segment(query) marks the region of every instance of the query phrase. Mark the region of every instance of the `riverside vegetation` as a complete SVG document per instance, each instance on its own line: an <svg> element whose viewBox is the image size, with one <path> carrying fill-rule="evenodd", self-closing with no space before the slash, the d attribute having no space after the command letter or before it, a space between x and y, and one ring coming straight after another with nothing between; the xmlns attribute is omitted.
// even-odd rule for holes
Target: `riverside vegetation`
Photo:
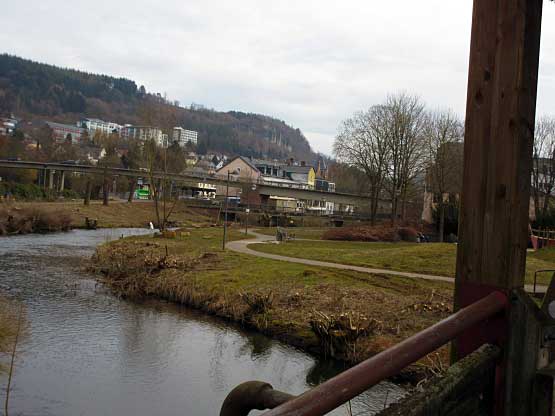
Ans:
<svg viewBox="0 0 555 416"><path fill-rule="evenodd" d="M23 208L13 207L0 207L0 236L7 235L25 234L32 233L46 233L51 232L66 231L71 228L71 219L67 213L63 212L50 212L34 207L27 207Z"/></svg>
<svg viewBox="0 0 555 416"><path fill-rule="evenodd" d="M156 297L190 306L257 330L312 353L356 363L383 350L445 317L451 312L452 286L439 282L434 282L313 267L261 258L221 250L222 228L186 228L157 237L130 237L99 246L89 266L116 294L133 299ZM412 379L443 367L448 360L447 348L423 359L405 371L404 375ZM245 238L244 232L230 228L229 240Z"/></svg>
<svg viewBox="0 0 555 416"><path fill-rule="evenodd" d="M0 235L19 234L34 232L64 231L73 228L84 228L86 218L97 219L99 228L138 227L147 227L150 222L156 223L152 201L143 201L131 203L123 202L112 202L106 207L99 201L91 201L90 205L85 206L82 201L67 201L59 202L35 201L33 202L15 202L0 204ZM172 213L171 220L179 225L206 225L214 222L209 216L192 210L179 202Z"/></svg>

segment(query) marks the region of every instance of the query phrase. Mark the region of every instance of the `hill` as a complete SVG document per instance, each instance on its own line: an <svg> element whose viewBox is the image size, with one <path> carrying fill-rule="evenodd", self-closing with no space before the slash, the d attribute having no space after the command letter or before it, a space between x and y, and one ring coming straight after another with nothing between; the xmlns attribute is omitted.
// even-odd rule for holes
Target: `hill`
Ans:
<svg viewBox="0 0 555 416"><path fill-rule="evenodd" d="M53 66L5 54L0 54L0 114L12 112L19 116L27 118L48 118L56 121L72 123L84 116L104 119L122 124L155 124L165 129L178 125L199 132L199 153L211 151L225 153L231 156L240 154L245 156L279 158L293 157L310 161L314 160L316 156L301 131L288 125L283 121L268 116L234 111L220 112L193 104L188 108L181 107L178 102L168 100L159 93L148 93L144 86L138 87L134 81L128 79L96 74Z"/></svg>

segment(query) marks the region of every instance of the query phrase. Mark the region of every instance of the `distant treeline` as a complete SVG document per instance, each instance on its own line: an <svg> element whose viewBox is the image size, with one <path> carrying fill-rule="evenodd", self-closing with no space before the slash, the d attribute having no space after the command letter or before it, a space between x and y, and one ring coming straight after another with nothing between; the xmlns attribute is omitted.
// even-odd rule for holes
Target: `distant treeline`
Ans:
<svg viewBox="0 0 555 416"><path fill-rule="evenodd" d="M263 115L233 111L221 112L194 105L184 109L175 101L170 101L158 93L148 93L144 86L138 87L134 80L90 73L43 64L6 54L0 54L0 115L12 113L19 117L34 118L48 118L58 121L72 123L81 117L92 117L120 123L141 124L156 123L166 130L176 125L199 132L199 153L214 152L257 157L284 158L293 157L311 162L317 157L311 150L308 142L299 129L294 129L282 121Z"/></svg>

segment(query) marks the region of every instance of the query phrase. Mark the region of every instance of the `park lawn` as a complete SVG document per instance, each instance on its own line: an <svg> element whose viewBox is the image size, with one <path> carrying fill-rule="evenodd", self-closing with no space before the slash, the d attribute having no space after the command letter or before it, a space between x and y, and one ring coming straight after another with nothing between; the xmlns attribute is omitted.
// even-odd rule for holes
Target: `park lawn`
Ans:
<svg viewBox="0 0 555 416"><path fill-rule="evenodd" d="M130 297L158 297L188 305L258 330L276 338L311 352L322 353L322 346L311 327L311 320L320 312L329 317L350 313L376 324L371 334L359 340L356 347L337 352L337 357L356 363L433 324L451 313L452 285L445 283L314 267L268 259L221 250L221 228L190 229L178 232L176 238L129 237L99 247L93 261L93 271L100 272L108 284L119 294ZM273 301L268 311L253 312L244 295L265 296L271 294ZM170 265L153 273L137 271L136 260L144 258L149 267L160 264L160 259L164 258L167 249L168 257L164 264ZM230 241L245 237L241 230L231 228L229 235ZM422 368L430 360L422 360L414 369ZM447 349L441 349L440 356L447 361Z"/></svg>
<svg viewBox="0 0 555 416"><path fill-rule="evenodd" d="M435 243L425 244L398 242L394 243L355 242L339 241L315 241L310 243L301 241L288 241L287 243L277 244L253 244L248 247L258 251L269 253L359 266L433 275L455 277L456 252L457 245L447 243ZM555 247L527 253L526 278L527 283L533 283L534 271L545 269L555 269ZM538 275L538 282L548 284L551 278L550 274L543 273Z"/></svg>
<svg viewBox="0 0 555 416"><path fill-rule="evenodd" d="M295 238L302 239L308 239L321 240L325 232L333 227L316 227L312 228L308 227L292 227L290 228L284 228L288 233L293 234ZM270 227L266 228L257 228L255 231L260 234L271 236L275 236L277 231L277 227Z"/></svg>

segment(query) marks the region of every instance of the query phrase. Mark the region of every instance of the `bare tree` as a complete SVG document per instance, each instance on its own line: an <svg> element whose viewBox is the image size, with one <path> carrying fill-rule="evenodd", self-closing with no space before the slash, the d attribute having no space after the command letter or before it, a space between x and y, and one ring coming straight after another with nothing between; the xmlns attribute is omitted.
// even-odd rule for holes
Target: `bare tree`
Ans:
<svg viewBox="0 0 555 416"><path fill-rule="evenodd" d="M177 203L177 198L174 199L168 209L167 206L168 197L171 197L171 190L169 193L170 183L167 178L167 162L166 164L167 153L166 149L160 149L156 144L154 140L147 140L144 144L143 150L144 154L144 158L149 177L151 192L151 196L154 202L158 228L162 231L166 228L169 219ZM162 179L158 176L162 172Z"/></svg>
<svg viewBox="0 0 555 416"><path fill-rule="evenodd" d="M384 120L387 116L387 109L382 106L374 106L365 112L357 112L350 118L343 121L340 127L339 132L334 143L334 154L340 162L357 169L364 173L368 183L368 190L370 194L370 210L371 222L374 223L376 218L379 199L383 190L385 175L387 170L389 133Z"/></svg>
<svg viewBox="0 0 555 416"><path fill-rule="evenodd" d="M550 196L555 187L555 119L551 117L545 116L538 119L535 130L533 154L532 175L532 190L534 201L536 217L541 213L545 214L549 208ZM543 205L541 200L543 196Z"/></svg>
<svg viewBox="0 0 555 416"><path fill-rule="evenodd" d="M424 135L426 143L427 155L427 179L433 192L439 195L438 203L439 221L439 234L440 242L444 242L445 206L444 195L460 190L462 186L463 153L462 142L464 131L463 124L457 116L451 111L439 111L428 114Z"/></svg>
<svg viewBox="0 0 555 416"><path fill-rule="evenodd" d="M425 107L419 97L409 95L405 93L400 93L388 97L384 106L386 110L382 128L386 130L388 142L388 154L387 187L391 200L392 207L391 214L392 223L395 223L398 215L399 205L401 201L403 216L411 183L423 167L424 148L423 134L426 118Z"/></svg>

